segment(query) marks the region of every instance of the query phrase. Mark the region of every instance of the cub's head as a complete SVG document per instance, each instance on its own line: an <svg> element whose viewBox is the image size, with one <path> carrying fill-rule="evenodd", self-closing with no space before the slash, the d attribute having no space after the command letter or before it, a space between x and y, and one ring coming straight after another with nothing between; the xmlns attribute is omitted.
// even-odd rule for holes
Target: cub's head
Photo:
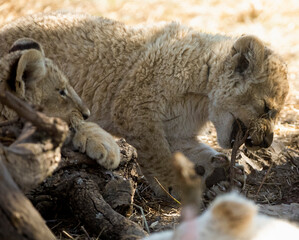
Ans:
<svg viewBox="0 0 299 240"><path fill-rule="evenodd" d="M263 147L269 147L273 140L273 130L276 119L284 104L289 88L287 77L287 68L284 62L258 39L253 36L242 36L233 43L230 47L226 57L217 70L211 77L215 83L213 88L210 93L209 118L216 127L218 142L224 148L231 148L240 125L243 132L249 130L249 136L246 142L246 146L255 149Z"/></svg>
<svg viewBox="0 0 299 240"><path fill-rule="evenodd" d="M44 56L43 50L40 44L33 40L27 38L23 38L16 41L11 48L8 54L4 56L0 59L0 70L1 68L0 85L1 91L9 90L19 97L35 105L41 106L47 115L61 118L69 123L71 114L78 111L85 119L90 115L90 111L84 104L69 83L68 79L64 75L52 61ZM3 106L2 107L1 115L9 119L11 114L8 109Z"/></svg>

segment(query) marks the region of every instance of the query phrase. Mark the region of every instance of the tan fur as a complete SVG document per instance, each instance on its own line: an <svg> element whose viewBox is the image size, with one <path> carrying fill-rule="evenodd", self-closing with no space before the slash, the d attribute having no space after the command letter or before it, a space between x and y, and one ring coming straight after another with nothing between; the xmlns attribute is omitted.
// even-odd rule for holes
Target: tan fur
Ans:
<svg viewBox="0 0 299 240"><path fill-rule="evenodd" d="M5 55L1 60L1 91L11 91L21 98L33 104L43 106L43 111L50 116L59 117L69 123L70 123L70 117L74 111L89 116L90 113L88 108L84 104L69 83L67 79L54 63L49 59L44 57L43 53L41 51L34 49L27 49L20 51L15 51ZM1 107L5 109L1 113L1 117L9 119L14 114L12 110L8 110L5 106ZM15 45L19 44L20 40L13 44ZM15 80L13 77L14 73L15 71ZM64 96L60 93L63 91Z"/></svg>
<svg viewBox="0 0 299 240"><path fill-rule="evenodd" d="M177 177L181 184L184 191L182 197L183 203L181 211L182 223L173 230L163 232L155 233L144 239L147 240L235 240L280 240L284 238L297 240L299 232L299 228L286 221L266 216L258 213L258 208L253 201L249 200L235 192L218 196L202 214L199 214L203 211L195 211L202 209L201 198L202 200L200 178L194 174L194 166L182 153L176 153L173 157L173 163L177 173Z"/></svg>
<svg viewBox="0 0 299 240"><path fill-rule="evenodd" d="M84 121L78 114L74 114L71 118L71 126L75 129L75 133L72 139L73 146L81 152L86 154L91 158L96 160L98 164L108 169L113 169L117 168L120 162L120 151L118 146L114 138L107 132L98 126L96 123Z"/></svg>
<svg viewBox="0 0 299 240"><path fill-rule="evenodd" d="M202 180L200 176L196 173L194 163L190 162L181 152L176 152L173 156L173 165L175 173L176 180L179 186L179 190L181 191L180 195L182 196L181 202L183 206L187 206L192 207L192 214L196 215L200 212L202 204Z"/></svg>
<svg viewBox="0 0 299 240"><path fill-rule="evenodd" d="M175 230L152 234L144 240L180 240L184 239L201 240L278 240L284 239L293 240L298 239L299 233L299 228L295 225L283 220L270 217L258 213L258 207L251 201L235 193L230 193L218 197L201 216L191 220L183 222Z"/></svg>
<svg viewBox="0 0 299 240"><path fill-rule="evenodd" d="M39 14L22 18L6 25L0 30L0 53L7 51L8 47L16 38L23 36L35 38L43 44L46 53L65 73L78 93L91 109L92 115L91 120L95 121L112 134L124 137L137 148L141 169L157 193L159 189L155 183L154 176L167 188L175 187L174 174L170 164L171 154L175 151L180 150L197 165L203 166L205 170L203 179L207 180L213 173L216 167L226 167L230 164L225 157L203 143L198 142L196 137L208 121L212 121L216 128L218 141L223 148L230 148L234 119L239 118L248 129L252 122L263 118L262 124L250 129L252 147L267 147L272 141L274 122L284 103L288 90L286 67L280 58L265 46L262 41L253 36L243 36L239 38L201 33L177 23L173 23L150 26L129 27L115 21L82 14L62 13Z"/></svg>
<svg viewBox="0 0 299 240"><path fill-rule="evenodd" d="M43 111L50 116L61 118L70 124L74 122L75 117L77 122L71 126L76 129L73 139L74 146L106 168L111 169L115 168L119 165L120 157L119 148L112 136L102 129L96 124L84 121L82 115L88 117L90 112L70 84L68 80L64 75L52 61L44 56L43 48L35 41L27 38L17 39L11 48L10 53L3 56L0 60L0 68L1 72L0 79L0 86L1 92L10 91L22 99L39 106L43 107ZM1 116L1 120L8 120L17 116L15 112L5 106L0 104ZM31 45L36 48L22 48Z"/></svg>

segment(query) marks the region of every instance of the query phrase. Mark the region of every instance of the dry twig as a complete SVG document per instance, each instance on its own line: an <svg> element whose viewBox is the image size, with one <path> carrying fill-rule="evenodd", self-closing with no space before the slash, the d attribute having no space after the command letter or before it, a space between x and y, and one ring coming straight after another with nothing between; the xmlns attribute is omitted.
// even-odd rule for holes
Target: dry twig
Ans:
<svg viewBox="0 0 299 240"><path fill-rule="evenodd" d="M146 219L145 216L144 212L142 207L136 204L132 204L136 207L139 208L142 215L142 219L143 219L144 226L147 232L150 233L149 227Z"/></svg>
<svg viewBox="0 0 299 240"><path fill-rule="evenodd" d="M19 121L19 117L16 118L2 122L0 123L0 127L2 127L6 126L11 125Z"/></svg>
<svg viewBox="0 0 299 240"><path fill-rule="evenodd" d="M10 108L14 110L19 116L24 118L32 123L39 129L46 132L50 136L51 136L54 141L61 143L62 135L66 134L68 128L67 124L62 121L61 119L57 118L51 118L40 112L34 110L31 106L9 92L5 92L2 94L0 94L0 102L6 105Z"/></svg>
<svg viewBox="0 0 299 240"><path fill-rule="evenodd" d="M92 240L91 239L88 233L84 227L85 226L81 226L82 231L84 232L88 239L88 240Z"/></svg>
<svg viewBox="0 0 299 240"><path fill-rule="evenodd" d="M64 230L63 229L62 233L69 238L73 240L75 240L71 235Z"/></svg>
<svg viewBox="0 0 299 240"><path fill-rule="evenodd" d="M273 165L273 162L271 162L271 164L264 177L262 180L262 181L257 191L256 196L258 195L261 189L265 182L265 181L270 173L271 170Z"/></svg>
<svg viewBox="0 0 299 240"><path fill-rule="evenodd" d="M239 130L238 130L235 141L233 145L231 158L230 175L230 183L232 188L234 185L235 173L235 169L234 167L236 163L237 152L240 147L246 140L249 134L249 133L248 129L243 136L243 133L242 128L240 122L237 120L236 119L238 126Z"/></svg>
<svg viewBox="0 0 299 240"><path fill-rule="evenodd" d="M170 194L159 181L155 176L154 178L155 180L164 192L169 196L177 203L180 205L181 205L180 201L179 201Z"/></svg>

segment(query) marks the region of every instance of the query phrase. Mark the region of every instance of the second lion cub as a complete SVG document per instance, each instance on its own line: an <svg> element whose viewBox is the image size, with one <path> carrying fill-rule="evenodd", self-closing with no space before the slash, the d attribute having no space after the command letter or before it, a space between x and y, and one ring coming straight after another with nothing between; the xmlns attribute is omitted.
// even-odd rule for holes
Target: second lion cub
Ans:
<svg viewBox="0 0 299 240"><path fill-rule="evenodd" d="M120 161L120 151L118 146L111 135L94 123L84 121L83 118L87 118L91 113L74 90L65 76L55 64L49 59L45 57L44 51L41 45L33 39L25 38L21 38L14 42L8 52L4 53L0 59L0 88L2 92L9 91L20 98L32 104L41 106L47 115L61 118L75 129L73 140L73 145L83 153L85 153L90 157L106 168L113 169L117 167ZM4 105L0 104L0 121L9 120L17 116L16 113Z"/></svg>

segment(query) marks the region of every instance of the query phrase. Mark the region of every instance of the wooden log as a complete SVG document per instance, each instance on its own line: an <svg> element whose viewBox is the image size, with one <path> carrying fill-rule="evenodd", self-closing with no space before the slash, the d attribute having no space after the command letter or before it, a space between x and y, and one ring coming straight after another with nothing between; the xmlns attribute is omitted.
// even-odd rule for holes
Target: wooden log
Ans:
<svg viewBox="0 0 299 240"><path fill-rule="evenodd" d="M18 139L18 140L8 147L0 146L0 154L4 156L3 161L14 180L24 193L35 187L54 171L58 165L61 159L60 148L54 145L51 138L39 132L37 132L35 127L31 125L27 125L23 130L23 132Z"/></svg>
<svg viewBox="0 0 299 240"><path fill-rule="evenodd" d="M58 118L49 117L42 113L35 110L28 104L9 92L5 92L2 94L0 94L0 102L6 105L10 108L14 110L19 116L24 118L35 126L40 130L44 131L52 138L54 143L61 144L61 139L65 139L67 135L68 131L68 127L66 123L62 120Z"/></svg>
<svg viewBox="0 0 299 240"><path fill-rule="evenodd" d="M134 184L126 175L130 173L136 172L136 168L125 172L121 175L116 171L115 173L107 171L103 169L97 172L93 171L93 167L89 169L82 169L74 167L74 164L91 165L95 163L82 154L70 151L63 151L68 158L61 162L59 168L66 170L49 178L47 182L49 188L52 195L65 199L69 204L74 213L87 229L96 235L100 233L106 239L140 239L146 236L146 232L137 224L129 220L122 215L116 212L105 200L102 193L112 206L125 214L132 208L132 204L135 188ZM4 158L5 164L16 181L23 190L27 191L40 182L55 169L60 161L60 150L67 131L63 122L60 124L60 119L49 118L41 113L37 112L28 105L8 92L0 96L0 101L13 109L22 117L31 122L34 126L27 124L19 137L11 146L0 148ZM124 156L122 163L127 166L130 159L136 156L136 151L131 147L127 145L122 155ZM125 141L120 141L120 144L126 145ZM23 225L26 225L26 219ZM13 228L11 232L15 232Z"/></svg>
<svg viewBox="0 0 299 240"><path fill-rule="evenodd" d="M0 146L0 153L4 156L3 161L11 175L20 188L25 192L36 186L54 171L60 162L61 156L60 151L68 132L68 127L66 123L60 119L49 117L41 113L34 110L30 105L8 92L6 92L2 95L0 95L0 101L14 110L21 117L33 123L34 125L27 123L23 129L21 134L15 142L8 147Z"/></svg>
<svg viewBox="0 0 299 240"><path fill-rule="evenodd" d="M122 139L119 143L121 147L121 168L114 171L108 171L97 164L82 153L75 152L67 148L63 148L62 153L63 157L60 163L58 170L34 191L30 197L35 203L40 211L46 215L51 215L52 211L51 206L56 207L55 202L54 205L44 200L40 202L35 200L40 196L47 196L52 199L57 199L64 204L71 207L71 210L79 221L81 222L90 234L97 236L101 233L100 238L107 239L140 239L146 236L146 232L137 224L124 217L130 214L132 206L136 185L136 171L137 165L135 161L135 150Z"/></svg>
<svg viewBox="0 0 299 240"><path fill-rule="evenodd" d="M99 190L97 183L90 179L89 175L81 172L79 177L75 178L73 183L73 187L70 189L69 196L70 205L76 215L84 224L86 228L92 232L97 234L101 233L101 237L105 239L127 239L129 240L140 239L146 236L147 234L139 225L129 220L123 216L113 210L109 204L105 201Z"/></svg>
<svg viewBox="0 0 299 240"><path fill-rule="evenodd" d="M0 156L0 239L11 240L41 240L39 239L48 240L52 240L56 239L52 233L48 228L40 215L35 209L30 202L24 195L14 182L4 164L2 160L2 156Z"/></svg>

